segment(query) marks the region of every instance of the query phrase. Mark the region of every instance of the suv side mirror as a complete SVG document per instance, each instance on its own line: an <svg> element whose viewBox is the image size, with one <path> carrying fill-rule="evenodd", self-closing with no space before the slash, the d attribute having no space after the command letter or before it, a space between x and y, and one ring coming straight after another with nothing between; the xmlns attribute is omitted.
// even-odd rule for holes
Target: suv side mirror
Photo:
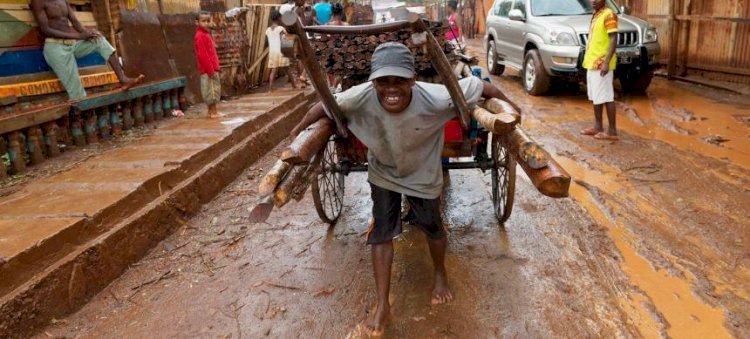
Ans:
<svg viewBox="0 0 750 339"><path fill-rule="evenodd" d="M632 12L630 7L625 5L624 5L620 7L621 12L627 15L630 15L631 13Z"/></svg>
<svg viewBox="0 0 750 339"><path fill-rule="evenodd" d="M514 9L510 11L508 15L510 20L517 21L525 21L525 17L522 11L518 9Z"/></svg>

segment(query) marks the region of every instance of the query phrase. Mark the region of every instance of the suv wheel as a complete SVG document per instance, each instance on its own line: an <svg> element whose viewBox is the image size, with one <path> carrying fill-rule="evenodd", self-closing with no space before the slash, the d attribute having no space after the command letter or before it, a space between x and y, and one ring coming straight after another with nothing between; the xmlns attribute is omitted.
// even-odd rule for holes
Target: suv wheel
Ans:
<svg viewBox="0 0 750 339"><path fill-rule="evenodd" d="M653 78L653 71L648 71L643 73L637 73L633 72L629 73L623 73L618 75L623 92L627 93L640 94L644 94L649 86Z"/></svg>
<svg viewBox="0 0 750 339"><path fill-rule="evenodd" d="M537 96L545 94L549 89L551 81L545 70L538 51L535 49L531 49L526 53L523 70L522 77L524 88L529 94Z"/></svg>
<svg viewBox="0 0 750 339"><path fill-rule="evenodd" d="M491 74L497 75L501 75L505 69L505 65L499 63L496 47L494 40L490 40L487 49L487 59L488 69Z"/></svg>

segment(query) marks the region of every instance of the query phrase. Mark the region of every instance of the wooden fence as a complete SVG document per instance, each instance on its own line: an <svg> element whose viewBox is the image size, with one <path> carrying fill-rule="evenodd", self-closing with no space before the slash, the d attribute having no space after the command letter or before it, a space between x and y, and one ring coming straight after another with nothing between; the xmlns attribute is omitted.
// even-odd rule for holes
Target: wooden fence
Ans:
<svg viewBox="0 0 750 339"><path fill-rule="evenodd" d="M662 60L667 66L668 75L699 75L709 79L739 83L750 84L750 2L741 0L624 0L625 4L631 7L635 16L641 17L657 27L662 48Z"/></svg>

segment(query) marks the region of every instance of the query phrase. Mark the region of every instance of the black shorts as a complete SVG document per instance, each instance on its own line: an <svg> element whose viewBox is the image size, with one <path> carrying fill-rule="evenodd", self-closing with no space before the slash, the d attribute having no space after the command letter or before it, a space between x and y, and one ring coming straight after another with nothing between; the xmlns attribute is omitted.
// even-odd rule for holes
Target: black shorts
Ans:
<svg viewBox="0 0 750 339"><path fill-rule="evenodd" d="M397 193L377 186L370 183L373 206L372 212L374 221L367 233L367 244L377 244L389 241L395 237L402 233L401 208L401 193ZM446 235L443 226L440 210L440 199L424 199L410 196L406 196L410 208L411 214L410 223L424 231L429 238L434 239L442 239Z"/></svg>

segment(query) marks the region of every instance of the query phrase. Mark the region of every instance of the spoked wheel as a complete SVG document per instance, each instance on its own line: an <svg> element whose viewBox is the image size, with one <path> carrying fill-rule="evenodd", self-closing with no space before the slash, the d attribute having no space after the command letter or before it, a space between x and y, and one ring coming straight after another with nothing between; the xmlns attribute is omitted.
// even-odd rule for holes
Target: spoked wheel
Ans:
<svg viewBox="0 0 750 339"><path fill-rule="evenodd" d="M317 157L322 157L320 163L319 171L312 181L312 194L316 210L321 220L333 226L339 217L343 206L343 202L345 186L344 175L339 171L334 171L338 165L338 158L335 144L333 137L320 152Z"/></svg>
<svg viewBox="0 0 750 339"><path fill-rule="evenodd" d="M514 196L516 173L516 164L515 160L506 144L502 142L502 137L493 134L491 145L491 156L496 164L491 168L492 190L492 198L495 214L499 222L502 224L510 218L514 200Z"/></svg>

